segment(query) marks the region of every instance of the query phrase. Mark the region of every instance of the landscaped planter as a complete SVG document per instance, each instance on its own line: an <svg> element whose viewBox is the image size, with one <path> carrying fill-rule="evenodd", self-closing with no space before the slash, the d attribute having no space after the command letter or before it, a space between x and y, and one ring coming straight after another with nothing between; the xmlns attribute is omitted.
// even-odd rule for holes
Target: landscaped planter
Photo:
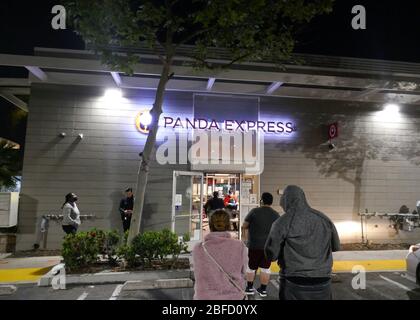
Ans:
<svg viewBox="0 0 420 320"><path fill-rule="evenodd" d="M147 231L138 235L127 245L127 239L122 240L119 234L115 231L107 231L92 229L91 231L79 232L74 235L65 236L62 249L63 260L67 267L63 263L56 266L47 274L40 279L38 286L48 286L53 283L78 284L93 284L110 283L143 282L139 286L156 288L181 285L192 285L192 274L187 246L183 238L181 242L177 235L168 229L164 229L160 231ZM139 285L132 283L131 287ZM182 255L184 251L188 256ZM65 278L61 277L65 274Z"/></svg>
<svg viewBox="0 0 420 320"><path fill-rule="evenodd" d="M11 253L15 251L16 243L16 235L14 234L0 234L0 253Z"/></svg>
<svg viewBox="0 0 420 320"><path fill-rule="evenodd" d="M128 271L120 272L104 271L96 273L74 274L66 274L66 285L73 284L94 284L117 283L123 283L129 281L148 281L164 279L180 279L187 278L192 279L192 272L190 268L186 269L178 270L139 271ZM54 278L53 271L58 268L57 266L39 280L38 286L51 286L52 280ZM64 264L60 265L64 267Z"/></svg>

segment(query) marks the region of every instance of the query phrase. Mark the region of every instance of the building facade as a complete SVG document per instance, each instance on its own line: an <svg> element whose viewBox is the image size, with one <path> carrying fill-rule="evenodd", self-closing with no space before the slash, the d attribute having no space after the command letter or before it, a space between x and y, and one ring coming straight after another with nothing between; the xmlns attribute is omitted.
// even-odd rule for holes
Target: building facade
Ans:
<svg viewBox="0 0 420 320"><path fill-rule="evenodd" d="M373 98L378 92L366 87L366 75L357 77L361 82L357 89L345 87L348 83L327 92L318 84L301 84L305 88L298 89L292 85L283 87L286 93L282 95L280 84L276 95L267 94L265 82L263 91L245 92L240 81L226 90L208 89L208 81L202 81L205 89L195 90L189 79L175 79L184 83L183 89L169 87L165 97L157 141L157 154L152 161L143 214L143 230L173 229L180 234L187 232L198 240L203 234L193 230L202 228L201 208L210 190L211 181L236 176L234 191L238 192L240 207L240 222L251 208L258 205L260 192L271 192L274 196L274 208L281 212L279 191L291 183L302 187L311 206L327 214L335 223L343 242L359 242L363 239L378 242L419 242L420 228L402 229L389 217L362 219L360 212L399 213L401 206L406 205L411 213L420 199L420 154L418 150L420 139L420 106L413 100L397 100L398 94L413 99L413 93L388 92L389 101ZM138 116L152 107L154 96L153 84L137 86L131 85L121 86L122 96L117 98L107 94L107 88L115 87L109 74L107 82L93 81L81 84L69 81L39 81L35 79L32 83L19 210L18 250L31 248L39 235L41 216L59 214L66 193L73 192L79 195L79 208L82 214L92 217L82 222L81 231L94 228L123 230L117 206L126 187L135 188L140 157L147 135L139 127ZM251 143L253 152L258 154L259 168L254 172L230 163L220 165L191 163L186 155L194 143L193 135L208 134L219 130L218 125L231 126L232 131L241 123L249 127L254 122L260 139ZM60 223L51 220L48 229L47 248L59 248L64 235ZM328 129L333 123L339 134L330 141ZM386 81L373 78L385 87L392 81L403 83L390 76ZM168 161L170 151L177 156L175 162ZM52 78L59 72L45 68ZM210 143L207 158L212 158L213 147ZM270 72L262 70L259 78L263 79ZM199 119L206 120L207 124L200 129ZM333 90L343 92L341 96L329 92ZM355 84L355 79L349 76L348 81ZM342 74L336 70L335 80ZM390 103L397 106L384 109ZM242 136L249 130L239 130ZM313 77L320 75L312 69ZM84 74L83 78L98 76ZM306 97L299 93L306 90Z"/></svg>

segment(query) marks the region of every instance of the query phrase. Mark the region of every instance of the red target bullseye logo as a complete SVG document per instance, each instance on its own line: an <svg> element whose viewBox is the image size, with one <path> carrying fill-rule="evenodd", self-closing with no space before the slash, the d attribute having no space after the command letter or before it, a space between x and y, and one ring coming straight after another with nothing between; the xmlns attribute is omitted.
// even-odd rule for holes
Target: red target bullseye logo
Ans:
<svg viewBox="0 0 420 320"><path fill-rule="evenodd" d="M337 123L336 123L329 125L329 129L328 133L329 135L329 139L332 139L338 137L338 127Z"/></svg>

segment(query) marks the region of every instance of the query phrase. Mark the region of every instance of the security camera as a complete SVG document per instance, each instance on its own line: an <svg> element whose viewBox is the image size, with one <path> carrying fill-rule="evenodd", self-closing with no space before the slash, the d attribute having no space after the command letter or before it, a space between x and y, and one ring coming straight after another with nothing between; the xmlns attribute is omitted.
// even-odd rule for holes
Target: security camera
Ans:
<svg viewBox="0 0 420 320"><path fill-rule="evenodd" d="M328 146L329 150L331 151L335 149L336 147L333 143L329 143Z"/></svg>

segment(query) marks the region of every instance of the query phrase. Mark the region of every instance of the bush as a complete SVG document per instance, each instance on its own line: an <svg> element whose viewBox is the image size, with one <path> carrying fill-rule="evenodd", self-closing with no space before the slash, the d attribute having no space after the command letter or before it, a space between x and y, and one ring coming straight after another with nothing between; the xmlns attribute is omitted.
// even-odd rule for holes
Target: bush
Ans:
<svg viewBox="0 0 420 320"><path fill-rule="evenodd" d="M125 248L125 254L124 258L126 259L128 264L133 262L139 264L139 263L146 266L151 266L153 261L157 260L163 263L167 261L168 257L172 258L173 264L175 264L178 258L179 254L185 250L187 246L186 245L185 240L178 242L178 236L168 229L164 229L161 231L148 231L138 235L132 241L130 248Z"/></svg>
<svg viewBox="0 0 420 320"><path fill-rule="evenodd" d="M64 239L62 253L66 267L70 269L87 267L98 262L100 254L111 264L115 264L117 259L118 259L117 250L120 240L119 234L115 231L106 232L101 230L93 229L91 231L79 232L74 235L73 234L67 235Z"/></svg>
<svg viewBox="0 0 420 320"><path fill-rule="evenodd" d="M118 252L118 248L120 244L121 240L121 238L118 232L114 230L105 233L105 237L102 244L102 249L103 247L102 253L108 260L108 262L112 265L116 265L119 257Z"/></svg>
<svg viewBox="0 0 420 320"><path fill-rule="evenodd" d="M86 232L79 232L74 235L67 235L64 240L62 254L67 268L74 269L89 267L99 262L100 255L111 265L116 265L119 258L124 259L128 267L135 267L140 266L151 267L156 262L163 264L169 263L173 266L177 263L179 255L183 252L187 252L187 241L189 241L188 235L184 235L183 240L179 241L177 235L168 229L160 231L148 231L138 235L134 238L131 244L124 242L120 246L121 238L117 231L107 231L94 229Z"/></svg>
<svg viewBox="0 0 420 320"><path fill-rule="evenodd" d="M190 240L190 235L189 233L185 233L183 236L183 239L181 243L182 245L182 252L185 253L189 253L188 248L188 244L187 244Z"/></svg>
<svg viewBox="0 0 420 320"><path fill-rule="evenodd" d="M63 245L62 254L66 268L70 269L87 267L92 264L96 263L99 255L101 251L100 241L96 238L96 232L94 230L86 232L79 232L75 234L71 234L67 235L64 239Z"/></svg>
<svg viewBox="0 0 420 320"><path fill-rule="evenodd" d="M134 251L132 246L131 246L124 244L118 248L117 251L117 255L123 259L128 267L135 267L139 265L139 260Z"/></svg>

